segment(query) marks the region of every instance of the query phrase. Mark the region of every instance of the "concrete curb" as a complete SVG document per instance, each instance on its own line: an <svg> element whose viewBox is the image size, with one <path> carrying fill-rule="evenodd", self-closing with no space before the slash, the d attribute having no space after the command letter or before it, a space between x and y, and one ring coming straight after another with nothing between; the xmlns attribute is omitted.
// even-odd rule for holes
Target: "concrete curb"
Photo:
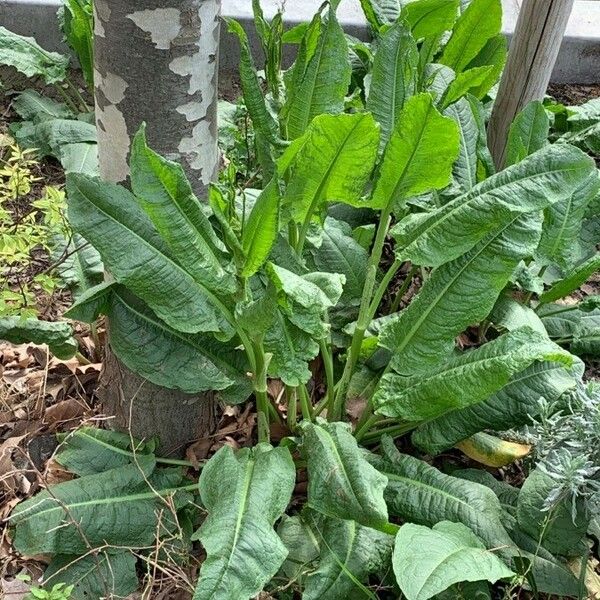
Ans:
<svg viewBox="0 0 600 600"><path fill-rule="evenodd" d="M552 78L555 83L596 83L600 81L600 0L577 0L575 4ZM0 0L0 25L20 34L35 37L42 46L49 50L65 50L55 16L61 0ZM348 33L364 39L368 37L368 29L363 16L359 0L342 0L338 12L340 21ZM252 44L257 47L257 41L253 35L251 1L247 0L223 0L223 15L238 19L245 26L251 37ZM310 20L322 0L291 0L287 5L285 21L289 26ZM222 28L221 70L224 76L237 72L239 54L237 40ZM522 0L503 0L504 8L503 31L509 38L513 32ZM274 13L281 0L263 0L262 4L268 17Z"/></svg>

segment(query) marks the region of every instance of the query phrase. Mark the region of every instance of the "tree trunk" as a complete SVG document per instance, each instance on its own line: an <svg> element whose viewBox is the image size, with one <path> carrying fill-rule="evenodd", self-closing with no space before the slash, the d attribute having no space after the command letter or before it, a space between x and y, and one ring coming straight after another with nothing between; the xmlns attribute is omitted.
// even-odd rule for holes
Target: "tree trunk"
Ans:
<svg viewBox="0 0 600 600"><path fill-rule="evenodd" d="M108 181L126 184L128 179L128 154L131 140L142 122L146 122L148 143L155 151L182 164L198 197L206 198L207 186L217 173L219 160L217 145L217 91L220 0L95 0L95 99L101 176ZM132 431L133 435L144 438L160 436L162 454L181 454L188 442L213 432L216 420L215 405L212 394L193 396L154 385L126 368L110 351L110 334L99 393L105 414L112 416L111 426Z"/></svg>
<svg viewBox="0 0 600 600"><path fill-rule="evenodd" d="M573 5L574 0L523 0L511 45L507 62L501 81L488 128L488 143L498 170L504 167L506 145L509 128L516 115L532 100L542 100L547 89Z"/></svg>

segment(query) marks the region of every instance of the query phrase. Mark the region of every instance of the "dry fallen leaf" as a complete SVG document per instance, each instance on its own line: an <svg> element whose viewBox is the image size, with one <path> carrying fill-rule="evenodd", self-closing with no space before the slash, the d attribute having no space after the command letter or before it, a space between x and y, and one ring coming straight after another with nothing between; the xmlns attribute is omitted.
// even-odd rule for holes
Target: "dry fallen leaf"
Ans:
<svg viewBox="0 0 600 600"><path fill-rule="evenodd" d="M86 407L82 402L74 398L70 398L46 408L44 418L44 422L49 425L55 425L83 417L86 412Z"/></svg>
<svg viewBox="0 0 600 600"><path fill-rule="evenodd" d="M18 447L20 443L26 436L11 437L4 441L0 446L0 489L14 492L21 491L23 475L19 474L16 466L14 465L12 456L14 450Z"/></svg>
<svg viewBox="0 0 600 600"><path fill-rule="evenodd" d="M18 579L8 580L2 579L0 583L1 587L2 595L3 600L22 600L30 592L30 585Z"/></svg>

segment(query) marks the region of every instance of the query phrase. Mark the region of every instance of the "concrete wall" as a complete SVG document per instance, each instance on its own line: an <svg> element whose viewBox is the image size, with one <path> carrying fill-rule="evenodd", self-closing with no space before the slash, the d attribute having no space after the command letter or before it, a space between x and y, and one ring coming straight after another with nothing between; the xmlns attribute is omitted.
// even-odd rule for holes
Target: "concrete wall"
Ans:
<svg viewBox="0 0 600 600"><path fill-rule="evenodd" d="M600 83L600 2L593 0L577 0L561 48L552 80L558 83ZM0 0L0 25L21 34L35 37L41 45L49 50L64 50L55 16L60 0ZM358 0L342 0L338 12L339 18L346 31L358 37L367 38L368 30ZM286 8L286 23L290 26L310 19L323 0L288 0ZM253 37L251 0L223 0L223 14L240 20L247 27L253 46L258 47ZM222 28L221 69L224 75L237 72L238 58L237 41ZM503 30L509 38L514 29L520 5L522 0L503 0L504 8ZM274 13L281 0L261 0L267 16Z"/></svg>

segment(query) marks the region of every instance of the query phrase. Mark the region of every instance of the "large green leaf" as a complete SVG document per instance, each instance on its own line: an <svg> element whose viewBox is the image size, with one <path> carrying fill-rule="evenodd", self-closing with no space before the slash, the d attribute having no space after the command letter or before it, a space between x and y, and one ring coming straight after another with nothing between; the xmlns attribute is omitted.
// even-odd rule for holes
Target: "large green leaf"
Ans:
<svg viewBox="0 0 600 600"><path fill-rule="evenodd" d="M33 38L18 35L0 26L0 64L11 66L28 77L41 76L47 84L62 82L66 77L66 71L69 61L66 56L53 52L49 52L40 47Z"/></svg>
<svg viewBox="0 0 600 600"><path fill-rule="evenodd" d="M165 241L174 259L201 285L221 295L235 291L236 284L233 274L222 266L223 258L222 244L217 237L190 185L180 164L163 158L147 146L144 125L135 136L132 144L130 164L131 168L131 187L140 205L152 221L161 238Z"/></svg>
<svg viewBox="0 0 600 600"><path fill-rule="evenodd" d="M502 431L528 424L532 418L539 414L540 406L539 401L542 397L551 404L559 400L562 395L575 387L577 378L566 370L560 363L544 362L536 362L523 371L514 376L508 384L489 398L479 403L469 407L452 411L419 427L412 435L413 443L433 455L437 454L452 447L459 442L478 432L488 429Z"/></svg>
<svg viewBox="0 0 600 600"><path fill-rule="evenodd" d="M462 98L444 110L444 115L452 118L457 123L459 131L459 153L457 158L453 165L452 169L454 180L465 193L477 184L478 149L479 135L479 130L477 122L473 113L471 105L467 99Z"/></svg>
<svg viewBox="0 0 600 600"><path fill-rule="evenodd" d="M398 17L400 13L400 4L399 0L360 0L361 6L369 23L374 30L379 31L385 25L393 23Z"/></svg>
<svg viewBox="0 0 600 600"><path fill-rule="evenodd" d="M287 550L273 528L275 521L283 514L291 497L295 481L295 467L288 448L272 448L267 445L259 445L252 449L243 449L235 453L230 446L225 446L216 453L202 470L199 485L202 502L209 514L195 536L202 542L207 554L201 567L194 600L246 600L258 594L279 569L286 558Z"/></svg>
<svg viewBox="0 0 600 600"><path fill-rule="evenodd" d="M367 104L367 109L371 111L376 120L381 126L382 134L381 138L382 146L386 145L394 129L399 115L405 103L415 92L418 79L417 67L418 63L418 50L415 40L404 22L399 20L382 35L379 40L374 60Z"/></svg>
<svg viewBox="0 0 600 600"><path fill-rule="evenodd" d="M569 556L586 534L590 519L584 501L581 497L576 503L574 513L572 500L570 495L557 501L550 509L546 510L546 501L553 489L557 486L557 482L538 468L533 470L527 478L519 493L516 514L518 523L521 529L535 540L539 540L544 547L552 553Z"/></svg>
<svg viewBox="0 0 600 600"><path fill-rule="evenodd" d="M243 231L242 244L246 259L242 272L242 276L249 277L256 273L268 258L277 237L279 227L280 191L277 179L273 179L257 198Z"/></svg>
<svg viewBox="0 0 600 600"><path fill-rule="evenodd" d="M474 67L458 73L455 79L449 85L442 99L441 103L443 108L447 107L470 92L478 88L488 79L493 67L488 65Z"/></svg>
<svg viewBox="0 0 600 600"><path fill-rule="evenodd" d="M84 554L92 547L103 547L107 544L118 546L143 547L153 544L156 534L160 507L165 508L164 499L177 494L177 488L150 489L146 481L154 469L155 461L152 456L138 456L135 464L118 468L55 485L18 505L11 514L10 521L15 528L14 546L23 554ZM162 510L161 529L174 526L173 517L168 510Z"/></svg>
<svg viewBox="0 0 600 600"><path fill-rule="evenodd" d="M282 202L284 210L297 222L302 223L306 218L320 210L326 202L336 202L357 203L360 198L369 179L375 163L379 142L378 128L372 116L368 112L355 114L329 115L318 115L311 124L306 139L298 153L292 168L292 176L289 182Z"/></svg>
<svg viewBox="0 0 600 600"><path fill-rule="evenodd" d="M75 299L79 298L85 291L102 282L104 278L104 267L100 256L94 247L78 234L74 234L68 241L61 238L61 242L52 249L52 260L61 261L55 272L65 287L69 288Z"/></svg>
<svg viewBox="0 0 600 600"><path fill-rule="evenodd" d="M336 304L342 293L345 280L344 276L339 274L314 272L301 276L269 262L268 272L272 281L285 297L300 306L318 313L322 313Z"/></svg>
<svg viewBox="0 0 600 600"><path fill-rule="evenodd" d="M550 337L560 344L569 346L571 352L580 355L600 356L600 310L597 297L591 297L589 302L585 301L575 305L553 304L543 305L538 311Z"/></svg>
<svg viewBox="0 0 600 600"><path fill-rule="evenodd" d="M36 91L31 89L27 89L16 96L12 102L12 109L24 120L31 120L36 123L46 120L57 119L67 119L72 118L76 115L66 105L50 98L43 96Z"/></svg>
<svg viewBox="0 0 600 600"><path fill-rule="evenodd" d="M266 332L264 342L266 352L272 354L268 367L269 377L280 378L287 385L294 387L307 383L312 375L308 364L319 354L319 345L313 336L295 325L284 315L280 311L276 311L274 322Z"/></svg>
<svg viewBox="0 0 600 600"><path fill-rule="evenodd" d="M420 94L410 98L405 104L398 117L383 158L380 174L370 204L374 208L383 209L392 203L400 209L408 197L444 187L450 182L452 165L458 153L458 129L453 120L440 114L435 107L433 97L429 94Z"/></svg>
<svg viewBox="0 0 600 600"><path fill-rule="evenodd" d="M15 316L13 317L0 317L0 339L8 341L14 344L32 343L37 344L47 344L51 353L60 359L66 360L74 356L78 348L78 344L74 337L71 325L66 322L54 322L42 321L36 318L22 318Z"/></svg>
<svg viewBox="0 0 600 600"><path fill-rule="evenodd" d="M115 550L111 552L101 552L97 554L84 556L64 555L55 555L44 573L44 586L50 588L58 583L64 583L68 585L75 585L69 600L87 600L112 596L125 597L138 589L139 585L136 569L136 559L132 553L126 550Z"/></svg>
<svg viewBox="0 0 600 600"><path fill-rule="evenodd" d="M507 143L506 154L506 167L517 163L526 157L540 149L548 143L549 127L549 120L544 107L540 101L532 101L516 116L510 127Z"/></svg>
<svg viewBox="0 0 600 600"><path fill-rule="evenodd" d="M352 236L352 229L344 222L328 217L325 221L322 240L319 246L311 249L315 265L319 271L330 273L338 273L345 277L344 289L341 297L344 302L355 298L359 298L363 290L368 258L368 253Z"/></svg>
<svg viewBox="0 0 600 600"><path fill-rule="evenodd" d="M392 230L400 249L396 252L402 260L410 260L417 265L438 266L459 256L471 248L491 230L514 219L516 214L540 210L569 196L572 189L590 177L594 167L589 157L572 147L554 145L541 150L512 166L478 184L468 192L430 213L413 214L401 222Z"/></svg>
<svg viewBox="0 0 600 600"><path fill-rule="evenodd" d="M540 296L540 301L543 303L553 302L565 297L585 283L590 276L600 269L600 253L593 256L573 269L566 277L553 284L550 288Z"/></svg>
<svg viewBox="0 0 600 600"><path fill-rule="evenodd" d="M319 540L313 531L306 522L300 515L295 515L291 516L284 514L277 528L277 533L289 551L286 559L282 566L281 571L290 579L300 580L305 575L312 570L311 563L318 558L320 551L320 544Z"/></svg>
<svg viewBox="0 0 600 600"><path fill-rule="evenodd" d="M92 0L68 0L64 2L64 10L62 14L62 27L66 40L70 47L74 50L88 87L92 90L94 86L93 71L93 61L94 57L93 48L93 13Z"/></svg>
<svg viewBox="0 0 600 600"><path fill-rule="evenodd" d="M129 434L90 427L84 427L67 434L61 434L59 438L60 444L56 457L57 461L72 473L83 476L99 473L134 463L137 456L148 454L148 448L140 442L133 439Z"/></svg>
<svg viewBox="0 0 600 600"><path fill-rule="evenodd" d="M328 516L355 521L365 526L386 530L389 529L387 509L383 495L387 482L386 477L377 472L365 459L347 424L321 422L320 424L306 423L303 428L302 452L307 462L308 474L308 506Z"/></svg>
<svg viewBox="0 0 600 600"><path fill-rule="evenodd" d="M400 313L399 317L390 321L381 332L379 343L393 352L392 366L398 373L408 375L427 369L449 355L453 348L455 338L471 324L480 322L488 315L521 259L532 254L538 242L541 228L541 215L535 214L514 218L513 222L490 234L470 251L453 261L435 269L409 307Z"/></svg>
<svg viewBox="0 0 600 600"><path fill-rule="evenodd" d="M595 174L573 190L571 194L566 198L545 209L545 219L542 236L539 247L536 253L536 262L543 264L556 263L566 271L573 268L579 260L581 252L579 241L583 222L589 203L596 195L600 189L600 178Z"/></svg>
<svg viewBox="0 0 600 600"><path fill-rule="evenodd" d="M410 421L417 421L434 419L450 411L468 407L484 400L507 384L511 378L536 361L554 361L571 367L574 358L545 336L527 327L508 333L474 350L460 354L422 374L405 377L390 373L384 375L373 401L377 413Z"/></svg>
<svg viewBox="0 0 600 600"><path fill-rule="evenodd" d="M540 556L536 557L517 547L503 526L504 515L499 500L492 490L480 484L446 475L430 465L411 456L400 454L390 438L383 438L382 443L384 457L371 455L369 461L388 477L389 482L385 495L390 514L400 517L406 521L431 527L442 520L459 522L468 527L484 542L487 549L496 550L501 558L509 564L513 557L526 557L532 561L532 570L539 590L565 596L576 595L578 587L576 579L566 565L546 559Z"/></svg>
<svg viewBox="0 0 600 600"><path fill-rule="evenodd" d="M519 489L511 485L503 480L497 479L489 472L485 470L476 468L468 468L454 471L451 475L464 479L475 482L490 488L496 495L505 511L513 512L516 506L519 493Z"/></svg>
<svg viewBox="0 0 600 600"><path fill-rule="evenodd" d="M173 257L147 216L139 206L134 196L123 187L78 174L69 174L67 178L67 190L69 202L69 217L73 228L83 235L100 253L106 267L118 282L122 283L148 304L158 316L175 329L190 333L202 331L220 331L231 332L231 327L223 315L223 306L218 298L194 279Z"/></svg>
<svg viewBox="0 0 600 600"><path fill-rule="evenodd" d="M494 583L499 580L513 577L514 573L493 553L486 549L481 540L465 525L442 520L430 529L424 526L408 523L402 526L396 536L393 558L393 568L399 585L407 600L427 600L456 583L467 581L471 582L485 580Z"/></svg>
<svg viewBox="0 0 600 600"><path fill-rule="evenodd" d="M482 99L498 81L502 73L506 61L508 48L507 37L502 32L489 39L483 48L469 64L467 68L475 68L481 66L492 66L485 80L478 86L472 89L471 92L476 99Z"/></svg>
<svg viewBox="0 0 600 600"><path fill-rule="evenodd" d="M56 118L43 120L38 123L26 122L14 132L15 139L24 148L36 148L38 156L45 156L49 155L62 159L62 149L67 145L91 144L95 147L97 139L96 126L81 120Z"/></svg>
<svg viewBox="0 0 600 600"><path fill-rule="evenodd" d="M600 121L594 124L584 128L568 132L559 139L560 142L567 142L593 154L597 155L600 151Z"/></svg>
<svg viewBox="0 0 600 600"><path fill-rule="evenodd" d="M449 66L457 72L463 71L485 46L489 39L495 36L500 32L502 21L502 6L500 0L472 0L456 22L451 36L445 47L439 62Z"/></svg>
<svg viewBox="0 0 600 600"><path fill-rule="evenodd" d="M179 389L190 394L206 391L217 391L226 403L238 403L247 399L251 392L251 383L246 374L249 369L243 353L237 351L231 346L220 342L208 335L183 333L172 328L159 319L145 304L119 285L100 285L84 294L67 314L72 318L92 323L101 312L109 317L111 325L110 347L124 364L153 383L173 389Z"/></svg>
<svg viewBox="0 0 600 600"><path fill-rule="evenodd" d="M496 168L491 155L487 142L486 119L486 110L482 102L479 99L470 93L466 98L469 102L476 122L479 130L479 137L477 146L478 162L478 181L485 179L496 172Z"/></svg>
<svg viewBox="0 0 600 600"><path fill-rule="evenodd" d="M402 15L406 20L410 26L414 38L418 40L422 38L430 39L440 35L446 31L451 29L456 19L458 12L459 0L419 0L410 2L404 5Z"/></svg>
<svg viewBox="0 0 600 600"><path fill-rule="evenodd" d="M295 139L303 134L314 117L326 113L342 113L351 77L351 66L348 59L348 45L343 31L335 15L335 8L329 4L326 22L318 14L306 33L301 45L298 57L288 79L288 96L281 114L289 139Z"/></svg>
<svg viewBox="0 0 600 600"><path fill-rule="evenodd" d="M266 104L264 95L259 81L249 45L247 34L241 25L233 19L225 19L230 33L237 35L239 39L241 52L239 72L245 104L255 129L263 135L272 143L277 143L279 136L279 127L275 119L269 111Z"/></svg>
<svg viewBox="0 0 600 600"><path fill-rule="evenodd" d="M511 331L524 327L529 327L542 334L547 335L544 325L535 310L513 298L507 294L503 294L498 299L489 317L489 321L494 324L495 328Z"/></svg>
<svg viewBox="0 0 600 600"><path fill-rule="evenodd" d="M65 173L81 173L95 176L99 175L98 147L96 142L82 142L78 143L73 143L63 144L60 148L57 157L61 163Z"/></svg>
<svg viewBox="0 0 600 600"><path fill-rule="evenodd" d="M491 490L481 485L446 475L425 462L411 456L400 453L390 438L383 438L382 443L383 456L370 455L369 461L387 477L389 482L385 494L390 514L403 518L408 522L430 526L445 520L461 523L468 527L485 542L487 548L493 548L503 544L511 546L512 542L503 527L501 520L502 510L497 497Z"/></svg>
<svg viewBox="0 0 600 600"><path fill-rule="evenodd" d="M302 596L303 600L343 600L368 597L364 584L370 574L384 569L388 565L393 544L392 536L361 525L352 520L343 520L331 518L317 519L312 512L306 510L305 517L321 547L321 552L317 569L310 573L306 579Z"/></svg>

